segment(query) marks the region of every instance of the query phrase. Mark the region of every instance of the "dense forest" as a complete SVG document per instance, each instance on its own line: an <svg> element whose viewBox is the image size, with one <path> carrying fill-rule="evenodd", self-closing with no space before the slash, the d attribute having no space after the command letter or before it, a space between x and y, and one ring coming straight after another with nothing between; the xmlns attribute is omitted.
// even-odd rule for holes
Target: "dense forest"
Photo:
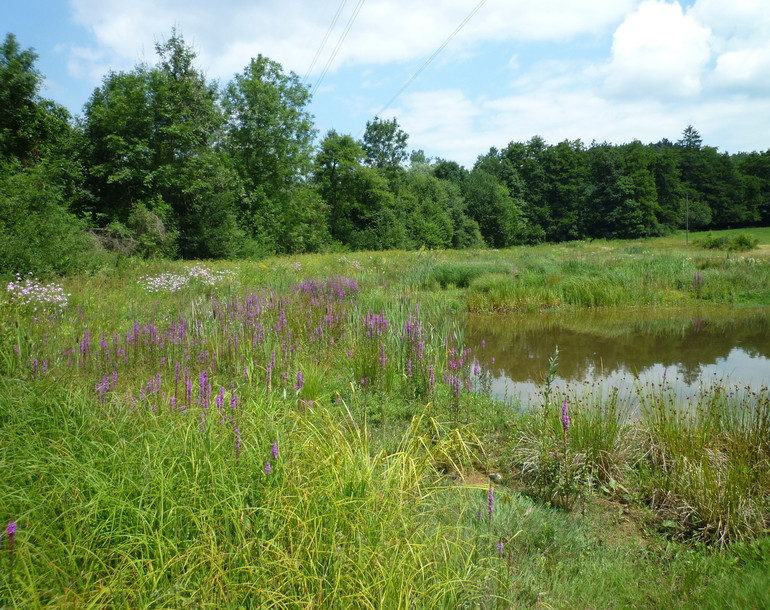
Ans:
<svg viewBox="0 0 770 610"><path fill-rule="evenodd" d="M662 235L687 226L694 229L770 225L770 151L729 155L705 145L695 128L687 126L677 142L612 144L565 141L551 146L538 136L481 154L470 170L451 160L427 158L422 151L409 151L408 136L394 119L372 118L360 140L333 130L320 136L307 109L311 94L297 76L264 56L257 57L222 87L211 83L195 64L195 53L177 33L156 47L157 63L106 75L85 105L82 116L73 118L64 107L39 95L44 76L34 67L38 56L9 33L0 46L0 273L54 274L95 266L108 253L153 257L216 258L336 250L494 247L591 238L635 238Z"/></svg>

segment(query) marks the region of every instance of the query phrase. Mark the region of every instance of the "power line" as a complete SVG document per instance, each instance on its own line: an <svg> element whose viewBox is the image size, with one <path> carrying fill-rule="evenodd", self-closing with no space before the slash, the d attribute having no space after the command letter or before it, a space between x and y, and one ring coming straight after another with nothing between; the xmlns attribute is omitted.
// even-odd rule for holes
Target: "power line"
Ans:
<svg viewBox="0 0 770 610"><path fill-rule="evenodd" d="M376 116L381 116L384 111L388 108L431 63L472 18L488 0L481 0L475 7L449 36L420 67L402 86L396 93L380 110Z"/></svg>
<svg viewBox="0 0 770 610"><path fill-rule="evenodd" d="M365 1L366 0L359 0L354 10L347 23L345 28L337 42L333 51L326 63L322 72L312 90L312 95L314 95L320 86L331 65L349 32L359 13Z"/></svg>
<svg viewBox="0 0 770 610"><path fill-rule="evenodd" d="M319 47L316 52L314 57L306 73L305 81L309 80L310 75L326 44L330 35L334 28L345 5L348 0L341 0L333 19L329 26Z"/></svg>

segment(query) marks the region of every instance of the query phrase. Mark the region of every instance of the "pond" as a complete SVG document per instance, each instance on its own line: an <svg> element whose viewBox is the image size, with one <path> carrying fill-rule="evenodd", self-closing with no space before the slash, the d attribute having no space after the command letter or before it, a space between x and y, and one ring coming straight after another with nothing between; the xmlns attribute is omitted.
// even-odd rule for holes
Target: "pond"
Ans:
<svg viewBox="0 0 770 610"><path fill-rule="evenodd" d="M720 309L593 311L481 316L469 316L464 341L492 375L491 392L498 398L514 401L520 400L523 406L540 403L543 383L548 372L550 358L559 346L556 388L572 392L597 391L604 394L616 388L622 393L631 394L644 385L666 383L684 399L694 396L698 388L716 383L766 392L770 381L770 309Z"/></svg>

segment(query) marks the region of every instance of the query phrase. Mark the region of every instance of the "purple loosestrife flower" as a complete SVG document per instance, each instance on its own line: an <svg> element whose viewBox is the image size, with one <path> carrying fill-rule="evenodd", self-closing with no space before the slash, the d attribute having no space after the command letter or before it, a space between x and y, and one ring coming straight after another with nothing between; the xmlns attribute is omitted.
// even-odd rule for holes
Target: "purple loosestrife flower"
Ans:
<svg viewBox="0 0 770 610"><path fill-rule="evenodd" d="M265 465L264 469L265 473L269 475L272 471L273 469L269 460L268 460Z"/></svg>
<svg viewBox="0 0 770 610"><path fill-rule="evenodd" d="M17 530L17 522L13 521L7 524L6 532L8 539L9 549L13 550L15 542Z"/></svg>
<svg viewBox="0 0 770 610"><path fill-rule="evenodd" d="M488 515L491 520L494 510L494 488L490 485L488 493Z"/></svg>
<svg viewBox="0 0 770 610"><path fill-rule="evenodd" d="M242 449L241 432L240 428L236 427L234 431L235 440L234 441L235 453L236 459L239 459L241 454Z"/></svg>
<svg viewBox="0 0 770 610"><path fill-rule="evenodd" d="M568 402L564 401L562 408L562 415L561 419L563 428L565 433L568 432L570 425L570 420L568 408Z"/></svg>
<svg viewBox="0 0 770 610"><path fill-rule="evenodd" d="M279 455L279 449L278 442L276 441L272 443L271 452L272 459L277 460Z"/></svg>
<svg viewBox="0 0 770 610"><path fill-rule="evenodd" d="M501 540L500 540L497 546L497 550L499 555L502 555L504 551L504 542Z"/></svg>
<svg viewBox="0 0 770 610"><path fill-rule="evenodd" d="M220 386L219 392L215 400L218 413L219 413L222 418L221 423L224 423L224 419L223 408L225 397L225 390L224 386Z"/></svg>
<svg viewBox="0 0 770 610"><path fill-rule="evenodd" d="M303 388L304 384L305 381L301 370L298 370L297 375L297 381L294 387L298 391L299 391Z"/></svg>

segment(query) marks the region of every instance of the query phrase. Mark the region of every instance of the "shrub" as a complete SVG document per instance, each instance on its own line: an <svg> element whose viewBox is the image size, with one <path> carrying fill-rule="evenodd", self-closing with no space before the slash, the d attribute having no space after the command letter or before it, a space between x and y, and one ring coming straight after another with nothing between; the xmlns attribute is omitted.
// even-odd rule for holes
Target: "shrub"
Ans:
<svg viewBox="0 0 770 610"><path fill-rule="evenodd" d="M757 247L759 240L750 233L743 232L731 237L714 235L711 231L706 236L695 241L695 245L703 248L733 251L747 251Z"/></svg>
<svg viewBox="0 0 770 610"><path fill-rule="evenodd" d="M467 288L473 280L485 274L492 273L499 273L507 271L504 266L491 264L459 264L447 263L433 268L432 273L433 279L445 288L450 285L461 288Z"/></svg>
<svg viewBox="0 0 770 610"><path fill-rule="evenodd" d="M90 265L89 256L93 254L93 246L81 221L67 211L61 189L51 185L44 168L36 166L22 171L11 171L3 175L0 170L0 273L10 274L31 272L37 275L50 275L81 270Z"/></svg>
<svg viewBox="0 0 770 610"><path fill-rule="evenodd" d="M757 247L759 240L751 234L743 232L736 235L729 240L728 245L728 250L739 251L746 251L751 250Z"/></svg>

